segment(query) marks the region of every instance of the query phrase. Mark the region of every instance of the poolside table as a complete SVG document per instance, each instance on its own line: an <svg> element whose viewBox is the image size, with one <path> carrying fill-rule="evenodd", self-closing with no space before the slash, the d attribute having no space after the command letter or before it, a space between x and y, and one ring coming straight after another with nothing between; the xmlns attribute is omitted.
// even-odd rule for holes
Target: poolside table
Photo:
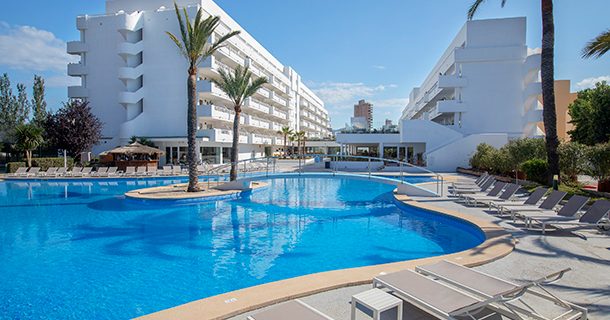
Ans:
<svg viewBox="0 0 610 320"><path fill-rule="evenodd" d="M402 320L403 309L402 300L378 288L375 288L352 296L351 313L351 320L355 320L356 318L357 304L371 311L373 315L372 320L380 320L382 313L396 308L396 320ZM390 318L384 317L385 320Z"/></svg>

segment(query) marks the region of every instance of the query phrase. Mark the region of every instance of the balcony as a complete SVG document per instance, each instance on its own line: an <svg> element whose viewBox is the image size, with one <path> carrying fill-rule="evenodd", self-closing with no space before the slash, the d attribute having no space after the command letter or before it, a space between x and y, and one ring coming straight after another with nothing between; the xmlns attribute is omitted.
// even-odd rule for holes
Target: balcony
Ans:
<svg viewBox="0 0 610 320"><path fill-rule="evenodd" d="M271 123L255 117L248 115L247 117L246 115L246 120L245 125L261 129L271 130L272 128Z"/></svg>
<svg viewBox="0 0 610 320"><path fill-rule="evenodd" d="M119 95L118 100L120 104L135 104L142 100L144 96L144 88L141 88L134 92L120 92Z"/></svg>
<svg viewBox="0 0 610 320"><path fill-rule="evenodd" d="M233 103L227 94L223 92L220 88L211 82L206 80L198 80L197 83L197 88L199 95L200 100L204 100L211 101L215 103L226 105L231 105Z"/></svg>
<svg viewBox="0 0 610 320"><path fill-rule="evenodd" d="M207 139L212 142L232 143L233 135L232 131L227 129L206 129L200 131L202 136ZM247 134L240 134L239 143L246 144L248 143L249 138Z"/></svg>
<svg viewBox="0 0 610 320"><path fill-rule="evenodd" d="M119 68L118 73L118 78L122 80L133 80L137 79L141 76L142 76L144 71L143 68L143 64L142 64L138 66L134 68L135 67L125 67Z"/></svg>
<svg viewBox="0 0 610 320"><path fill-rule="evenodd" d="M438 113L453 113L466 112L467 110L467 106L464 102L456 100L442 100L437 102L436 108Z"/></svg>
<svg viewBox="0 0 610 320"><path fill-rule="evenodd" d="M78 30L85 30L88 28L88 24L87 23L88 17L86 16L79 16L78 18L77 16L76 25Z"/></svg>
<svg viewBox="0 0 610 320"><path fill-rule="evenodd" d="M461 88L467 86L468 82L467 79L456 74L452 75L441 75L439 76L438 85L439 88Z"/></svg>
<svg viewBox="0 0 610 320"><path fill-rule="evenodd" d="M131 14L122 14L118 16L118 30L125 31L129 31L133 32L141 29L143 25L142 12L135 12Z"/></svg>
<svg viewBox="0 0 610 320"><path fill-rule="evenodd" d="M226 108L218 106L202 105L197 107L198 113L198 117L209 118L207 119L223 121L232 123L234 119L234 112ZM244 124L245 122L243 115L240 119L240 124Z"/></svg>
<svg viewBox="0 0 610 320"><path fill-rule="evenodd" d="M125 42L120 44L119 45L117 49L118 54L123 57L129 56L133 56L137 55L143 51L143 43L144 42L141 41L134 43Z"/></svg>
<svg viewBox="0 0 610 320"><path fill-rule="evenodd" d="M246 66L246 59L242 58L235 50L230 48L226 46L225 46L223 47L222 47L216 51L220 56L220 60L225 63L231 65L232 67L236 67L238 65Z"/></svg>
<svg viewBox="0 0 610 320"><path fill-rule="evenodd" d="M540 69L541 65L541 55L539 54L532 54L527 57L524 63L523 68L523 72L524 76L533 71L537 73Z"/></svg>
<svg viewBox="0 0 610 320"><path fill-rule="evenodd" d="M250 144L264 144L269 145L273 144L273 139L272 137L264 136L256 134L250 134Z"/></svg>
<svg viewBox="0 0 610 320"><path fill-rule="evenodd" d="M67 67L67 74L70 76L82 76L87 74L87 67L84 65L80 63L69 63Z"/></svg>
<svg viewBox="0 0 610 320"><path fill-rule="evenodd" d="M536 97L542 94L542 91L541 82L532 82L526 85L525 89L524 90L524 99L526 99L529 97Z"/></svg>
<svg viewBox="0 0 610 320"><path fill-rule="evenodd" d="M88 89L82 86L72 86L68 87L68 97L71 98L87 98L88 96Z"/></svg>
<svg viewBox="0 0 610 320"><path fill-rule="evenodd" d="M543 109L541 108L537 108L528 111L525 116L525 119L526 123L535 123L542 122L543 120Z"/></svg>
<svg viewBox="0 0 610 320"><path fill-rule="evenodd" d="M262 113L269 114L271 109L270 106L268 106L252 99L253 98L250 98L245 101L244 106L245 108L249 108L259 112Z"/></svg>
<svg viewBox="0 0 610 320"><path fill-rule="evenodd" d="M67 42L67 53L70 54L76 55L87 52L88 50L88 45L85 43L81 41L69 41L71 42Z"/></svg>

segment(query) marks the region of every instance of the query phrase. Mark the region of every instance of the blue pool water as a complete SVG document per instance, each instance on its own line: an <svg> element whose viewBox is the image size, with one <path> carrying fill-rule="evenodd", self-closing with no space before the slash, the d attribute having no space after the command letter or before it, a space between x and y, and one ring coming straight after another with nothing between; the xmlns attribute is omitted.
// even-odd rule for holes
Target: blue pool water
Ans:
<svg viewBox="0 0 610 320"><path fill-rule="evenodd" d="M180 180L131 180L67 182L0 182L0 319L123 319L149 313L225 292L268 282L316 272L399 261L456 252L475 246L484 240L481 231L467 223L394 203L391 191L395 186L347 178L271 178L267 187L236 200L196 204L187 206L143 205L124 199L123 193L132 189L176 183Z"/></svg>

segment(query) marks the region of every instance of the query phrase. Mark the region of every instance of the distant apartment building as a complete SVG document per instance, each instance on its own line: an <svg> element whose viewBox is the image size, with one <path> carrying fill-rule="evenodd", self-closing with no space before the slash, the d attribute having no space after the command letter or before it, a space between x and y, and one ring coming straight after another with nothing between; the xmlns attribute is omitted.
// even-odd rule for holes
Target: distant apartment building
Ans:
<svg viewBox="0 0 610 320"><path fill-rule="evenodd" d="M102 142L92 150L98 153L128 142L131 136L146 137L167 153L163 162L178 162L185 157L186 149L187 64L165 32L180 33L173 5L175 0L107 0L105 14L79 16L76 23L81 39L67 44L68 53L80 56L80 62L68 65L68 75L81 78L81 85L68 88L68 97L89 100L94 113L104 124ZM216 38L233 30L241 31L240 35L229 40L228 44L200 65L198 77L198 150L201 160L218 163L227 161L230 151L234 114L230 100L210 79L218 77L218 70L231 71L239 65L250 68L254 76L268 78L268 83L243 105L240 135L240 159L272 154L283 145L283 136L277 133L283 126L305 131L308 138L314 140L331 136L330 119L322 101L305 85L297 72L290 67L282 64L212 0L176 0L178 6L185 7L192 18L199 8L203 8L206 15L220 16L221 23L213 37Z"/></svg>
<svg viewBox="0 0 610 320"><path fill-rule="evenodd" d="M342 152L351 152L361 145L377 148L379 155L388 154L383 150L390 148L401 159L441 171L453 171L459 166L467 166L470 157L479 143L487 143L499 148L513 138L540 136L539 124L542 119L542 104L538 98L541 93L540 68L541 57L538 51L528 49L526 42L526 18L514 18L467 21L420 86L410 92L409 103L403 111L400 121L400 134L373 135L337 134L337 141L342 147Z"/></svg>
<svg viewBox="0 0 610 320"><path fill-rule="evenodd" d="M554 84L555 92L557 126L557 134L560 141L570 141L571 139L569 133L574 127L571 121L571 117L569 114L569 107L577 98L578 94L570 91L570 80L556 80ZM539 134L544 136L544 126L542 121L538 123ZM542 104L542 96L538 96L538 101Z"/></svg>
<svg viewBox="0 0 610 320"><path fill-rule="evenodd" d="M354 105L354 113L352 122L354 123L354 119L356 124L360 126L364 125L367 127L363 128L367 130L372 130L373 116L373 105L365 100L359 100L358 104Z"/></svg>

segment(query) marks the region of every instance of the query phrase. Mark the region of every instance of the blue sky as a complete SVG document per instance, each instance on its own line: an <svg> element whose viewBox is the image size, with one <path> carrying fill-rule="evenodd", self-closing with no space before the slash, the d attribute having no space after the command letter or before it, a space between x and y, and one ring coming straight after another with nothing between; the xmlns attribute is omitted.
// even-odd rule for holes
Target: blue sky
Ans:
<svg viewBox="0 0 610 320"><path fill-rule="evenodd" d="M363 98L371 101L375 104L374 123L378 127L385 118L396 120L407 101L411 88L421 83L465 21L465 14L471 0L330 0L217 0L217 3L284 64L290 65L300 73L307 84L324 99L331 115L334 128L340 127L348 121L354 102ZM46 77L48 86L48 101L50 108L55 109L66 99L66 85L74 81L65 76L65 64L74 58L65 54L65 42L79 38L74 22L77 15L103 13L104 0L21 0L4 2L0 16L0 72L9 74L14 83L23 81L30 89L33 74L41 74ZM587 41L610 26L606 16L610 9L610 0L555 0L556 44L556 79L571 79L574 90L590 86L598 79L610 79L610 55L597 60L584 60L580 58L580 50ZM528 20L528 47L540 47L541 30L539 1L527 0L508 0L505 8L500 8L500 0L487 0L476 18L526 16Z"/></svg>

